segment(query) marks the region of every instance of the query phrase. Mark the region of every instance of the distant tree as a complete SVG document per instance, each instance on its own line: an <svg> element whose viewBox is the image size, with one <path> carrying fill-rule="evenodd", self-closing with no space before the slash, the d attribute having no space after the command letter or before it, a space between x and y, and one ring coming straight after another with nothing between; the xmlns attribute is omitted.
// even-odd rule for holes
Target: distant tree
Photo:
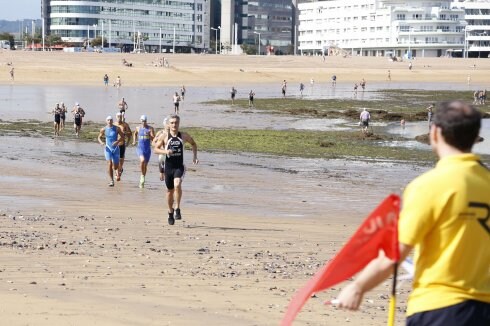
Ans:
<svg viewBox="0 0 490 326"><path fill-rule="evenodd" d="M8 33L0 33L0 40L8 40L10 43L11 50L12 49L14 48L14 36L12 34Z"/></svg>
<svg viewBox="0 0 490 326"><path fill-rule="evenodd" d="M253 55L257 54L257 48L253 45L245 44L241 44L240 46L244 53L248 55Z"/></svg>
<svg viewBox="0 0 490 326"><path fill-rule="evenodd" d="M102 36L101 38L100 36L95 38L90 41L91 46L97 47L102 45ZM104 47L107 47L108 45L107 38L104 38Z"/></svg>
<svg viewBox="0 0 490 326"><path fill-rule="evenodd" d="M60 36L59 35L51 34L52 35L48 35L45 39L46 45L50 47L53 46L61 44L63 44L63 42Z"/></svg>

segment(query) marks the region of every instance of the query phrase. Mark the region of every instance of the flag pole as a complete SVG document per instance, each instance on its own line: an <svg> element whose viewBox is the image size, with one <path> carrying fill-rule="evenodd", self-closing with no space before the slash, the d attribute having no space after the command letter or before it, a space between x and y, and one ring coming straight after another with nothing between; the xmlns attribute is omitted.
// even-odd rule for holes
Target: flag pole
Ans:
<svg viewBox="0 0 490 326"><path fill-rule="evenodd" d="M392 292L390 297L389 308L388 322L388 326L394 326L395 317L396 303L396 293L397 275L398 263L397 261L394 265L392 288Z"/></svg>

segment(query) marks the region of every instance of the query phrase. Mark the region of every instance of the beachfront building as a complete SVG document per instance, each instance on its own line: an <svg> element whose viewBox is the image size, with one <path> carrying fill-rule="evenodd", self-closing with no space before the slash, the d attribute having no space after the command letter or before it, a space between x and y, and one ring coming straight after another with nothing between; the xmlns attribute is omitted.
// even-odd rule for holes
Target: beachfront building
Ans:
<svg viewBox="0 0 490 326"><path fill-rule="evenodd" d="M47 0L42 0L42 16L44 20L47 34L59 35L63 41L74 46L83 46L95 38L103 36L107 45L119 47L126 51L132 51L136 48L140 51L159 52L161 47L162 52L188 52L195 51L199 52L209 48L209 33L210 1L205 0Z"/></svg>
<svg viewBox="0 0 490 326"><path fill-rule="evenodd" d="M475 57L488 58L490 54L490 0L465 0L461 1L456 1L452 6L462 8L465 10L465 20L467 24L465 28L466 32L466 57Z"/></svg>
<svg viewBox="0 0 490 326"><path fill-rule="evenodd" d="M243 45L255 49L256 53L265 54L292 54L294 41L293 36L293 5L291 0L252 0L248 1L228 0L221 0L221 26L213 26L213 28L219 28L220 42L223 49L231 49L233 53L233 45Z"/></svg>
<svg viewBox="0 0 490 326"><path fill-rule="evenodd" d="M450 1L404 0L326 0L299 4L299 50L304 54L345 55L413 57L417 56L426 57L437 57L457 54L462 55L465 34L464 27L464 10L460 8L453 8Z"/></svg>

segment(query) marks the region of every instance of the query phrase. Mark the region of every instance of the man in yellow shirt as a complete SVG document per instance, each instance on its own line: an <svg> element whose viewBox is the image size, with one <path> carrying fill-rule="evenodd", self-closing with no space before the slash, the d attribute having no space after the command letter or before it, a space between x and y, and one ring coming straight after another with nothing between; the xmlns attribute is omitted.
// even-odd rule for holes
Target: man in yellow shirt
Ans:
<svg viewBox="0 0 490 326"><path fill-rule="evenodd" d="M441 104L434 116L430 132L431 147L440 159L435 168L412 181L405 190L399 224L399 242L401 261L405 259L412 249L415 248L415 273L413 283L413 290L408 301L407 314L407 325L412 326L436 325L453 326L469 325L473 326L490 325L490 172L479 160L478 156L471 154L471 149L478 136L481 125L481 115L474 107L458 101ZM374 260L359 274L358 278L343 289L338 298L340 307L353 310L358 309L364 294L390 276L393 270L394 262L382 255Z"/></svg>

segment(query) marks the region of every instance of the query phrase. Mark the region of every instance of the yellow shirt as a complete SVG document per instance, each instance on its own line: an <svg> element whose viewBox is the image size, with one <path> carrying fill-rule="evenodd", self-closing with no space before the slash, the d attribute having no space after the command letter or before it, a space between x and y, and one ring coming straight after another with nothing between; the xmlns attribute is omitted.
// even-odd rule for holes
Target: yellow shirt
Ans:
<svg viewBox="0 0 490 326"><path fill-rule="evenodd" d="M471 299L490 303L490 171L479 162L478 156L471 154L461 154L443 158L437 163L436 168L420 176L410 183L405 190L399 224L399 242L415 247L415 272L412 292L408 301L407 315L447 307Z"/></svg>

